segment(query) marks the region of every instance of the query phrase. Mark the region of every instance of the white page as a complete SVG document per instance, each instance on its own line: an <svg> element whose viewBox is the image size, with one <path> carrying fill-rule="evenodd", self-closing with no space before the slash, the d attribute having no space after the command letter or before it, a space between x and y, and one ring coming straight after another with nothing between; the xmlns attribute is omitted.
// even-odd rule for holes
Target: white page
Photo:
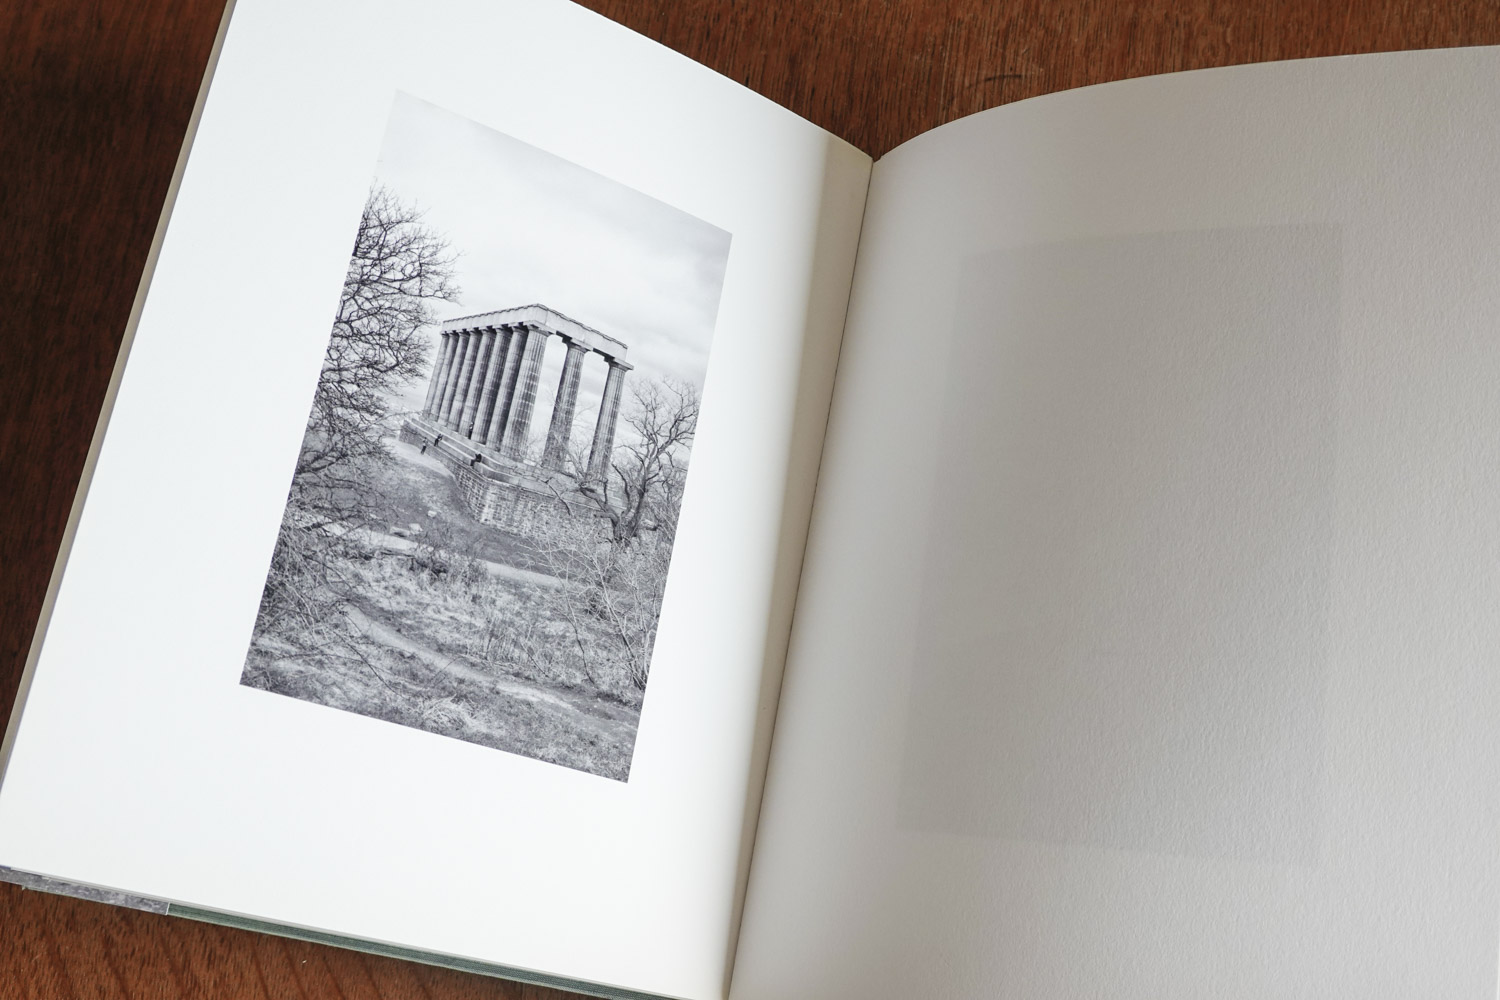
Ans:
<svg viewBox="0 0 1500 1000"><path fill-rule="evenodd" d="M1126 82L1033 100L941 127L876 164L731 994L740 999L926 997L1147 1000L1420 997L1473 1000L1495 997L1500 903L1500 495L1500 133L1500 52L1460 50L1251 66Z"/></svg>
<svg viewBox="0 0 1500 1000"><path fill-rule="evenodd" d="M299 3L241 0L228 30L40 651L0 796L0 865L258 919L662 994L707 998L722 994L769 724L845 305L869 169L867 156L742 87L597 16L562 2ZM241 670L355 232L392 114L413 101L581 168L728 234L730 243L676 546L628 783L241 686Z"/></svg>

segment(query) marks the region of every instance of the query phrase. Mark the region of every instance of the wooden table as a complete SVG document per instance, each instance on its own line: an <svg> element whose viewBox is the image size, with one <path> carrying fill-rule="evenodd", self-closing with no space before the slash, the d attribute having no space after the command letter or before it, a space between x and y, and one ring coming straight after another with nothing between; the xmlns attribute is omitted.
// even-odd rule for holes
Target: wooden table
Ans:
<svg viewBox="0 0 1500 1000"><path fill-rule="evenodd" d="M0 708L9 711L116 352L222 9L222 0L41 0L0 9L0 236L0 290L0 631ZM770 97L875 155L935 125L994 105L1072 87L1146 74L1265 60L1410 48L1500 43L1500 5L1491 0L1445 4L1424 0L1007 0L588 0L588 5ZM0 886L0 997L255 998L564 998L570 994Z"/></svg>

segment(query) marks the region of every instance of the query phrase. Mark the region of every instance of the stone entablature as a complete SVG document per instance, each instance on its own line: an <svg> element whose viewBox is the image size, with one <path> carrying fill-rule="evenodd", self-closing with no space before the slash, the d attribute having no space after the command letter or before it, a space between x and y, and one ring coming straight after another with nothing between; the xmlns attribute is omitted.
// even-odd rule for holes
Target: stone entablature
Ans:
<svg viewBox="0 0 1500 1000"><path fill-rule="evenodd" d="M458 330L513 324L527 324L547 328L556 334L570 338L588 350L596 351L607 357L611 357L624 362L629 348L623 342L541 304L532 304L524 306L463 317L455 317L444 322L441 327L443 334Z"/></svg>
<svg viewBox="0 0 1500 1000"><path fill-rule="evenodd" d="M557 495L550 483L559 475L572 476L563 469L575 414L583 364L587 353L599 353L609 365L583 482L600 482L608 475L626 373L633 367L625 361L626 344L543 305L535 304L447 320L441 325L439 346L421 416L409 420L402 436L434 446L449 465L506 486L488 494L493 498L526 483L537 496ZM548 345L555 337L566 351L541 460L534 466L527 457L532 412L540 389L540 375ZM487 510L483 520L505 521Z"/></svg>

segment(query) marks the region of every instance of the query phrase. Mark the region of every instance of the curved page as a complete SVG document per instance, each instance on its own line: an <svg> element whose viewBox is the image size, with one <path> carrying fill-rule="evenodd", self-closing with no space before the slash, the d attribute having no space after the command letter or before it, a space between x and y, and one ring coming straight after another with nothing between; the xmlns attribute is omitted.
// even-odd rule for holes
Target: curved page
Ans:
<svg viewBox="0 0 1500 1000"><path fill-rule="evenodd" d="M1500 338L1500 221L1494 117L1500 54L1478 50L1360 57L1218 70L1121 83L1031 101L950 124L899 149L876 165L732 993L740 999L901 997L1164 1000L1427 996L1487 1000L1495 995L1500 897L1500 615Z"/></svg>

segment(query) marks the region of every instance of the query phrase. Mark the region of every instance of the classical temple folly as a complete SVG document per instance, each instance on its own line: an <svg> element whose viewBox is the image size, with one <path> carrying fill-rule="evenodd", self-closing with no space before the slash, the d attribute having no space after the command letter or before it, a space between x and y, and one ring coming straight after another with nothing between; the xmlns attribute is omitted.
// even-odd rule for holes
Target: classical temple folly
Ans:
<svg viewBox="0 0 1500 1000"><path fill-rule="evenodd" d="M403 423L400 438L436 456L455 473L467 509L479 521L524 530L545 509L574 514L601 510L597 487L608 475L628 363L626 344L543 305L532 305L445 320L423 410ZM587 462L581 476L566 465L583 365L591 352L601 355L609 368ZM555 339L566 351L545 442L539 458L530 452L533 407L543 387L539 384L545 353Z"/></svg>

